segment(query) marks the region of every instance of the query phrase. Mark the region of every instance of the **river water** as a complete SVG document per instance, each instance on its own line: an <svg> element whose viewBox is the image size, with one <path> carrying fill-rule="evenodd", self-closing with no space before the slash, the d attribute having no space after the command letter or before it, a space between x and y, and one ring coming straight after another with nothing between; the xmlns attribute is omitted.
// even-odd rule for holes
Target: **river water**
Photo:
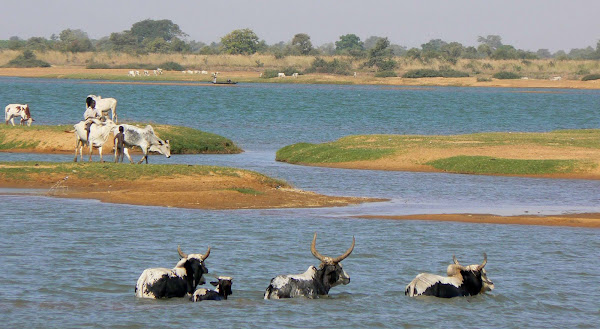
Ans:
<svg viewBox="0 0 600 329"><path fill-rule="evenodd" d="M152 156L149 162L222 165L251 169L285 180L299 188L326 194L383 197L392 201L338 208L212 211L106 204L91 200L73 200L47 197L27 190L0 190L4 206L0 214L0 266L4 274L0 280L0 319L4 327L211 327L474 327L591 327L600 322L599 231L593 229L414 221L363 220L352 217L361 214L403 214L463 212L510 214L544 214L600 211L600 181L542 179L334 169L296 166L273 161L276 149L295 142L322 142L353 134L381 133L400 134L453 134L492 131L547 131L559 129L599 128L600 91L434 87L420 88L357 86L241 84L235 86L98 84L90 81L0 78L0 104L29 103L36 124L76 123L82 117L85 96L92 93L117 98L119 119L190 126L229 137L247 152L237 155L198 155ZM135 281L146 267L173 267L177 261L177 244L187 253L204 252L209 244L213 251L206 262L211 274L234 276L233 294L227 302L190 303L185 300L141 300L134 297ZM265 301L261 297L271 278L279 274L300 273L319 262L309 252L313 232L318 232L317 247L322 254L336 256L344 252L356 236L356 249L342 264L353 280L349 285L332 288L328 299ZM443 274L454 253L462 264L481 263L483 251L488 254L487 272L497 288L487 295L447 300L404 297L404 287L420 272ZM1 161L71 161L73 156L0 153Z"/></svg>

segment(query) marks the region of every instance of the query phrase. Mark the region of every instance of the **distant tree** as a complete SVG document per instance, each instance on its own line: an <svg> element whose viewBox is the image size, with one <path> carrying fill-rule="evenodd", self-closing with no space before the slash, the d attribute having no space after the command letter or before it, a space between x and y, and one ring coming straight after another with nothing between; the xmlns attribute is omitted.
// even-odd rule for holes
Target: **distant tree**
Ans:
<svg viewBox="0 0 600 329"><path fill-rule="evenodd" d="M193 40L188 43L191 52L196 53L200 51L200 49L201 49L207 45L203 42L200 42Z"/></svg>
<svg viewBox="0 0 600 329"><path fill-rule="evenodd" d="M448 43L440 39L433 39L428 42L424 44L421 45L422 51L421 57L425 59L439 58L442 57L442 48Z"/></svg>
<svg viewBox="0 0 600 329"><path fill-rule="evenodd" d="M368 61L363 65L370 67L376 66L378 71L389 71L394 69L398 65L392 58L393 55L391 49L389 48L390 44L389 40L386 38L379 38L376 43L374 47L368 50Z"/></svg>
<svg viewBox="0 0 600 329"><path fill-rule="evenodd" d="M184 37L188 35L181 30L178 25L167 19L161 20L155 20L147 19L133 24L130 30L131 34L137 38L138 43L142 43L145 39L155 40L153 39L161 38L167 42L169 42L176 37Z"/></svg>
<svg viewBox="0 0 600 329"><path fill-rule="evenodd" d="M310 40L310 36L306 34L302 33L295 35L292 40L291 45L298 48L301 55L308 55L313 50L313 46Z"/></svg>
<svg viewBox="0 0 600 329"><path fill-rule="evenodd" d="M153 39L146 38L143 43L144 48L149 52L152 53L168 53L170 49L169 43L168 43L162 38L158 37Z"/></svg>
<svg viewBox="0 0 600 329"><path fill-rule="evenodd" d="M590 46L587 46L589 47L579 49L577 48L573 49L568 53L568 57L572 59L594 59L596 54L596 50Z"/></svg>
<svg viewBox="0 0 600 329"><path fill-rule="evenodd" d="M407 52L407 48L403 46L395 44L392 44L391 43L390 48L395 56L402 56L406 54Z"/></svg>
<svg viewBox="0 0 600 329"><path fill-rule="evenodd" d="M502 42L502 38L498 35L489 35L486 37L479 36L477 40L479 43L488 45L492 51L492 52L499 48L503 45Z"/></svg>
<svg viewBox="0 0 600 329"><path fill-rule="evenodd" d="M29 39L28 39L26 43L25 47L30 50L41 51L46 51L50 49L51 47L50 41L42 37L33 37Z"/></svg>
<svg viewBox="0 0 600 329"><path fill-rule="evenodd" d="M364 40L364 49L367 50L374 48L378 40L382 39L382 37L375 36L371 36Z"/></svg>
<svg viewBox="0 0 600 329"><path fill-rule="evenodd" d="M481 57L490 57L493 52L492 48L487 44L480 44L477 48L477 52L479 53Z"/></svg>
<svg viewBox="0 0 600 329"><path fill-rule="evenodd" d="M137 38L129 31L125 31L120 33L111 33L109 40L113 46L113 50L117 51L130 52L135 52L139 49Z"/></svg>
<svg viewBox="0 0 600 329"><path fill-rule="evenodd" d="M25 41L21 39L17 36L13 36L9 38L8 44L8 48L12 50L17 50L23 48L25 45Z"/></svg>
<svg viewBox="0 0 600 329"><path fill-rule="evenodd" d="M253 54L257 52L259 44L259 39L257 35L250 29L246 28L247 29L239 29L233 31L221 38L221 42L222 46L224 52L230 54Z"/></svg>
<svg viewBox="0 0 600 329"><path fill-rule="evenodd" d="M336 53L341 54L354 56L359 57L364 55L364 45L360 38L354 34L349 34L340 36L340 40L335 42L336 49Z"/></svg>
<svg viewBox="0 0 600 329"><path fill-rule="evenodd" d="M64 29L59 35L59 49L63 51L72 52L81 52L92 51L93 49L92 43L88 37L87 33L79 29Z"/></svg>
<svg viewBox="0 0 600 329"><path fill-rule="evenodd" d="M330 42L331 43L326 43L321 45L318 49L322 54L327 55L334 55L335 53L335 47L334 43Z"/></svg>
<svg viewBox="0 0 600 329"><path fill-rule="evenodd" d="M551 58L552 56L551 52L547 49L540 49L535 53L541 58Z"/></svg>
<svg viewBox="0 0 600 329"><path fill-rule="evenodd" d="M456 64L458 60L462 55L463 54L464 48L462 44L457 42L453 42L446 44L442 45L441 50L443 59L453 64Z"/></svg>
<svg viewBox="0 0 600 329"><path fill-rule="evenodd" d="M472 46L471 46L464 48L461 56L462 58L471 59L475 59L479 57L478 52L476 48Z"/></svg>
<svg viewBox="0 0 600 329"><path fill-rule="evenodd" d="M422 53L420 49L416 48L411 48L406 52L405 56L411 59L421 59L421 55Z"/></svg>
<svg viewBox="0 0 600 329"><path fill-rule="evenodd" d="M490 55L490 58L500 60L514 59L518 59L519 58L519 54L517 50L512 46L508 45L503 45L499 47Z"/></svg>

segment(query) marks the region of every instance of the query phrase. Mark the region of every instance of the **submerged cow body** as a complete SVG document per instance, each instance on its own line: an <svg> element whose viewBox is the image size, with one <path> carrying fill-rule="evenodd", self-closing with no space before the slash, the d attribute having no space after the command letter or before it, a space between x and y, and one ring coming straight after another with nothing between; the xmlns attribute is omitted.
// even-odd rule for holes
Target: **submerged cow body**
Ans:
<svg viewBox="0 0 600 329"><path fill-rule="evenodd" d="M96 120L90 127L89 139L89 143L88 142L88 134L86 130L86 121L82 121L74 125L74 130L70 132L75 132L76 142L74 162L77 162L78 150L81 157L81 161L83 161L83 156L82 151L85 144L89 144L89 159L90 163L92 160L92 149L97 146L101 162L103 162L102 153L102 147L106 142L115 125L109 118L103 124Z"/></svg>
<svg viewBox="0 0 600 329"><path fill-rule="evenodd" d="M334 258L324 256L317 252L316 247L316 239L317 235L315 232L311 246L311 251L314 256L322 262L318 268L311 265L305 273L293 275L281 275L272 279L264 294L264 299L271 299L290 298L302 296L309 298L317 298L328 294L331 288L340 284L347 285L350 281L350 276L344 271L340 262L352 253L355 243L354 236L351 247L341 256Z"/></svg>
<svg viewBox="0 0 600 329"><path fill-rule="evenodd" d="M471 296L495 289L492 281L488 279L484 267L487 262L487 256L484 252L484 262L480 265L461 266L454 255L453 258L454 264L449 265L447 269L447 277L445 277L429 273L421 273L406 286L405 294L411 297L424 295L445 298L449 298L463 296Z"/></svg>
<svg viewBox="0 0 600 329"><path fill-rule="evenodd" d="M184 254L178 245L178 252L181 258L173 269L161 268L153 268L144 270L136 283L135 292L136 297L157 299L162 298L182 297L192 295L198 285L205 283L203 275L209 272L205 266L204 261L210 254L210 246L205 254Z"/></svg>
<svg viewBox="0 0 600 329"><path fill-rule="evenodd" d="M143 128L130 125L124 124L119 126L124 127L124 153L132 164L133 162L128 150L129 148L137 146L141 149L144 155L138 164L144 162L144 158L148 164L148 152L157 152L163 154L168 158L170 158L170 144L169 140L164 141L156 136L152 127L149 125ZM114 129L114 135L118 134L118 125Z"/></svg>
<svg viewBox="0 0 600 329"><path fill-rule="evenodd" d="M232 277L219 276L216 282L209 282L217 288L215 290L211 290L203 288L200 288L196 290L190 300L196 302L207 300L227 300L227 297L232 294L231 286L232 286Z"/></svg>
<svg viewBox="0 0 600 329"><path fill-rule="evenodd" d="M95 101L95 108L99 109L103 114L105 116L107 116L109 111L111 112L111 118L116 124L118 121L118 119L116 111L117 101L115 98L102 98L101 96L91 95L86 96L86 108L90 106L92 100Z"/></svg>
<svg viewBox="0 0 600 329"><path fill-rule="evenodd" d="M14 121L14 117L21 117L20 125L25 125L30 126L34 120L31 116L30 111L28 104L10 104L5 107L5 123L8 124L9 120L13 126L15 126Z"/></svg>

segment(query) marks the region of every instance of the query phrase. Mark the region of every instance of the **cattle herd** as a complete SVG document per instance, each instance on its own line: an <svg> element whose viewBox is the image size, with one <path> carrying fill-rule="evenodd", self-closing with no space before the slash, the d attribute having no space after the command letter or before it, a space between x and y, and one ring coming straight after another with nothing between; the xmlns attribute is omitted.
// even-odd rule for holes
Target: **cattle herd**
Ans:
<svg viewBox="0 0 600 329"><path fill-rule="evenodd" d="M217 289L196 288L205 282L203 275L209 273L204 261L210 256L210 246L205 254L184 254L178 245L180 259L173 269L163 268L152 268L144 270L137 282L135 289L135 297L156 299L178 297L187 297L194 302L206 300L226 300L228 296L232 294L232 278L225 276L216 277L218 281L211 282ZM350 255L354 249L355 241L354 237L348 250L340 256L334 258L321 255L316 249L317 232L315 233L311 245L311 253L321 262L319 267L310 266L306 272L299 274L280 275L272 278L264 293L264 299L274 299L299 297L314 298L328 295L330 289L340 284L345 285L350 283L350 277L342 268L341 261ZM431 296L445 298L464 296L471 296L493 290L494 284L487 277L484 267L488 261L485 252L482 264L478 264L466 266L460 265L457 259L453 256L453 264L448 265L446 277L428 273L422 273L416 276L405 288L405 295L412 297L417 296Z"/></svg>
<svg viewBox="0 0 600 329"><path fill-rule="evenodd" d="M169 140L161 140L155 133L152 126L148 125L144 128L140 128L136 126L124 124L120 125L117 124L118 118L116 111L117 100L113 98L104 98L94 95L88 95L85 102L86 110L92 108L102 114L100 118L88 119L84 120L74 125L74 129L68 132L75 134L76 141L74 162L77 162L78 153L83 162L83 147L88 145L89 153L89 161L92 162L92 154L93 148L97 148L101 163L103 161L102 148L107 141L110 135L115 136L119 131L121 125L124 129L124 147L123 152L132 164L133 161L129 153L129 149L135 147L139 147L143 154L143 158L137 163L141 163L145 160L148 164L148 152L157 152L170 158L170 144ZM24 125L31 126L33 120L28 104L10 104L5 107L5 124L11 123L15 127L14 118L20 117L20 125ZM110 111L111 119L107 118ZM91 122L88 132L88 122ZM115 160L117 155L115 150Z"/></svg>
<svg viewBox="0 0 600 329"><path fill-rule="evenodd" d="M203 275L209 273L204 261L210 256L210 246L205 254L185 254L178 245L179 260L174 268L153 268L144 270L137 282L135 289L135 297L157 299L179 297L186 297L195 302L206 300L226 300L232 293L232 277L218 276L216 282L210 282L217 288L213 290L197 287L205 282ZM86 98L86 109L96 109L102 113L102 117L93 119L87 132L86 119L74 125L74 132L76 137L75 162L77 161L78 149L83 162L83 146L88 145L90 162L93 148L97 148L102 162L102 148L111 133L114 137L118 133L119 127L123 127L124 139L124 153L133 164L127 149L136 146L142 150L144 157L137 163L148 162L148 152L158 152L170 158L170 144L168 140L164 141L157 137L151 125L142 128L125 124L117 125L116 102L115 98L104 98L90 94ZM316 249L316 232L311 243L311 254L321 262L319 267L310 266L305 273L297 274L280 275L273 278L264 293L264 299L274 299L300 297L315 298L328 295L331 288L341 284L345 285L350 283L350 276L343 270L341 262L351 254L355 245L354 237L348 250L340 256L334 258L321 255ZM477 295L494 289L494 283L487 278L484 268L487 262L487 256L484 252L484 261L480 264L465 266L459 264L458 260L453 255L453 263L447 267L447 277L424 272L418 275L405 287L405 295L413 297L422 295L446 298ZM20 124L30 126L33 120L28 104L10 104L5 107L5 124L10 121L14 127L13 117L21 117ZM107 116L109 110L112 115L110 120Z"/></svg>

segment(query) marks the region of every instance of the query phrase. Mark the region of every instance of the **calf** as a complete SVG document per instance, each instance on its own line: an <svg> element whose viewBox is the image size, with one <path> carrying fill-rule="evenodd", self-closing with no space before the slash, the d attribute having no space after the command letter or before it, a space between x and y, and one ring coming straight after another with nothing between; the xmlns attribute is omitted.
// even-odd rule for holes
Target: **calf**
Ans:
<svg viewBox="0 0 600 329"><path fill-rule="evenodd" d="M447 298L476 295L494 289L494 285L492 281L488 279L484 267L487 262L487 256L484 252L484 262L480 265L461 266L454 255L453 258L454 264L449 265L447 269L447 277L443 277L438 275L427 273L421 273L406 286L405 294L411 297L423 295Z"/></svg>
<svg viewBox="0 0 600 329"><path fill-rule="evenodd" d="M231 285L232 287L232 278L230 277L219 276L217 282L209 282L217 288L214 290L209 290L204 288L200 288L196 290L190 300L194 302L197 302L205 300L227 300L227 296L232 294Z"/></svg>
<svg viewBox="0 0 600 329"><path fill-rule="evenodd" d="M186 254L182 252L179 245L177 249L181 259L173 269L161 268L153 268L144 270L137 282L135 289L135 293L136 297L145 298L152 298L156 299L163 298L182 297L193 294L196 288L200 284L204 284L203 274L208 273L208 269L205 266L204 261L210 254L210 246L205 254Z"/></svg>
<svg viewBox="0 0 600 329"><path fill-rule="evenodd" d="M311 246L311 253L322 262L318 269L311 265L305 273L293 275L281 275L272 279L264 294L264 299L270 299L291 298L301 296L312 298L316 298L320 296L327 295L331 288L340 284L347 285L350 281L350 276L344 271L340 262L352 253L355 243L354 236L351 247L341 256L334 258L324 256L317 252L316 247L316 239L317 235L315 232Z"/></svg>

